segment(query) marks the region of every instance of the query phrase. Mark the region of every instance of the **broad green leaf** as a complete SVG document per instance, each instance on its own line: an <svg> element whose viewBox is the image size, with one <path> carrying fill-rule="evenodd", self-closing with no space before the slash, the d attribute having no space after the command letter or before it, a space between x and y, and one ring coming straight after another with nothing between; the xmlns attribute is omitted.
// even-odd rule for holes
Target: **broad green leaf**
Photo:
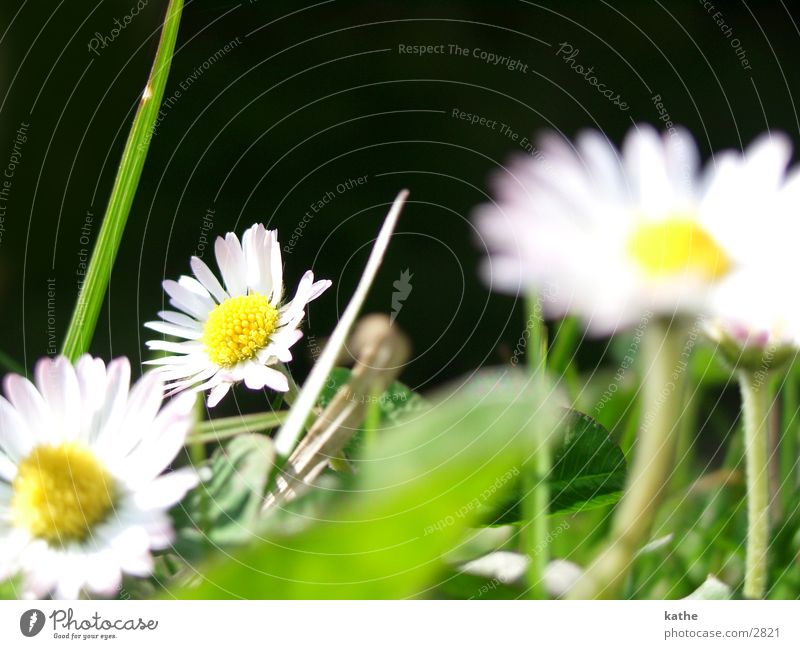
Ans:
<svg viewBox="0 0 800 649"><path fill-rule="evenodd" d="M240 545L251 540L263 500L267 477L273 464L274 452L270 438L255 434L241 434L213 453L210 462L211 478L192 492L176 513L178 532L178 538L175 545L176 552L186 558L194 558L203 554L203 549L207 547Z"/></svg>
<svg viewBox="0 0 800 649"><path fill-rule="evenodd" d="M556 453L550 479L552 513L581 510L613 503L619 499L624 488L625 472L625 458L606 430L587 415L574 411L569 419L562 448Z"/></svg>
<svg viewBox="0 0 800 649"><path fill-rule="evenodd" d="M100 230L65 338L62 352L73 361L89 349L125 227L139 182L161 104L179 28L184 0L170 0L153 66L139 102L139 106L129 133Z"/></svg>
<svg viewBox="0 0 800 649"><path fill-rule="evenodd" d="M625 479L625 457L606 430L590 417L576 411L570 411L569 415L563 419L566 429L561 447L556 450L549 479L551 499L550 514L580 511L615 503L621 496ZM518 487L503 507L487 514L486 520L492 524L505 524L520 521L519 499L521 495Z"/></svg>
<svg viewBox="0 0 800 649"><path fill-rule="evenodd" d="M200 587L179 591L178 596L190 598L402 598L431 595L431 589L447 572L446 554L456 549L475 520L481 505L495 501L508 489L533 445L531 421L551 421L548 403L524 381L478 380L428 407L423 416L417 416L380 436L369 449L349 491L338 496L336 506L329 508L324 520L316 522L297 534L280 535L272 528L267 539L236 554L234 560L217 562L201 570L205 578Z"/></svg>

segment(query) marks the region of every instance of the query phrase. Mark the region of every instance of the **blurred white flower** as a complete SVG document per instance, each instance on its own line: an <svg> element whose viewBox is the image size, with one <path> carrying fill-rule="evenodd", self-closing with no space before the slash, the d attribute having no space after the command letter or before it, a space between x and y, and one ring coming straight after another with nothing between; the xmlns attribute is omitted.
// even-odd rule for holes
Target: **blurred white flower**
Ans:
<svg viewBox="0 0 800 649"><path fill-rule="evenodd" d="M167 511L198 483L197 473L187 468L161 475L181 449L191 424L192 399L188 394L171 401L162 408L163 384L153 373L146 375L130 389L130 365L124 357L106 364L87 355L80 358L75 367L64 357L40 359L35 369L35 385L19 375L10 374L5 377L5 399L0 395L0 580L22 572L26 596L76 598L82 590L112 596L120 587L122 575L149 576L153 567L152 550L168 548L174 535Z"/></svg>
<svg viewBox="0 0 800 649"><path fill-rule="evenodd" d="M592 333L603 335L635 324L648 311L669 317L679 313L704 314L710 309L712 294L768 253L771 240L782 235L770 213L785 179L791 146L783 135L762 136L743 153L730 151L719 154L700 172L697 148L689 133L679 128L660 136L649 126L636 126L628 135L619 153L599 131L581 133L574 145L553 133L542 138L536 157L519 158L497 181L498 202L480 207L476 224L490 252L483 269L485 278L493 289L514 293L534 288L543 300L547 316L579 315Z"/></svg>
<svg viewBox="0 0 800 649"><path fill-rule="evenodd" d="M183 276L177 281L167 280L163 284L172 305L180 311L163 311L158 314L162 321L147 322L145 326L161 333L185 339L179 342L153 340L146 342L149 348L175 354L147 362L157 366L172 393L186 389L197 391L210 390L208 406L216 406L234 384L243 381L248 388L258 390L267 387L283 393L289 389L287 377L277 369L268 366L292 360L290 348L303 336L299 328L307 304L323 293L332 283L328 280L315 281L311 270L303 275L293 300L281 305L283 294L283 269L277 232L257 223L246 231L240 242L234 233L216 239L215 254L225 288L204 262L196 257L191 257L191 267L195 277Z"/></svg>

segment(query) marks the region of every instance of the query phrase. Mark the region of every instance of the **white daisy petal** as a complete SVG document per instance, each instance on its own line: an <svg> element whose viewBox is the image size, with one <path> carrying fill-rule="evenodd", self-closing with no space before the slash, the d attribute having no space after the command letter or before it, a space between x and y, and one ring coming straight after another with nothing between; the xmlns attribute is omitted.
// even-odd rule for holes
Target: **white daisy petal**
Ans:
<svg viewBox="0 0 800 649"><path fill-rule="evenodd" d="M54 359L45 358L40 360L36 365L34 372L36 384L39 391L50 408L57 426L61 428L67 437L74 438L77 434L81 423L80 410L80 388L75 369L65 357L58 357Z"/></svg>
<svg viewBox="0 0 800 649"><path fill-rule="evenodd" d="M204 349L202 343L192 341L176 342L160 340L153 340L145 342L149 349L153 350L187 354Z"/></svg>
<svg viewBox="0 0 800 649"><path fill-rule="evenodd" d="M30 381L23 377L15 374L7 374L4 381L5 392L9 402L19 414L20 420L25 422L25 426L35 440L44 440L50 437L52 431L55 426L51 410L41 395ZM49 358L44 360L49 363Z"/></svg>
<svg viewBox="0 0 800 649"><path fill-rule="evenodd" d="M196 256L192 256L190 260L190 264L193 272L197 278L219 304L230 297L219 282L217 278L203 261Z"/></svg>
<svg viewBox="0 0 800 649"><path fill-rule="evenodd" d="M183 313L165 310L166 311L159 311L158 316L163 320L172 324L192 329L197 328L202 328L202 324L190 316Z"/></svg>
<svg viewBox="0 0 800 649"><path fill-rule="evenodd" d="M100 595L109 597L114 595L120 588L122 581L122 571L119 563L110 551L103 551L93 556L86 566L87 570L85 578L87 588L92 592Z"/></svg>
<svg viewBox="0 0 800 649"><path fill-rule="evenodd" d="M283 271L281 251L277 236L273 236L271 242L271 249L269 261L271 269L272 289L271 301L273 305L279 304L283 296Z"/></svg>
<svg viewBox="0 0 800 649"><path fill-rule="evenodd" d="M199 475L193 469L180 469L155 479L150 484L140 488L133 497L134 502L141 510L160 509L167 509L181 500L189 490L193 489L199 482Z"/></svg>
<svg viewBox="0 0 800 649"><path fill-rule="evenodd" d="M201 338L203 334L201 329L190 328L159 321L145 322L144 326L157 332L190 340L197 340Z"/></svg>
<svg viewBox="0 0 800 649"><path fill-rule="evenodd" d="M22 417L14 407L4 397L0 396L0 448L11 462L16 462L28 455L34 446L44 440L32 433ZM3 463L3 474L9 473L10 469L7 464Z"/></svg>
<svg viewBox="0 0 800 649"><path fill-rule="evenodd" d="M224 238L218 237L215 243L215 253L218 265L223 278L226 289L231 296L242 295L246 292L246 266L243 252L240 244L234 233L230 233Z"/></svg>
<svg viewBox="0 0 800 649"><path fill-rule="evenodd" d="M184 393L172 399L158 414L144 433L140 442L130 453L123 463L120 463L119 468L128 484L139 486L152 480L168 467L182 447L192 420L191 412L194 404L194 394Z"/></svg>
<svg viewBox="0 0 800 649"><path fill-rule="evenodd" d="M11 483L16 475L16 465L4 452L0 450L0 480ZM0 448L3 448L2 438L2 434L0 434Z"/></svg>
<svg viewBox="0 0 800 649"><path fill-rule="evenodd" d="M226 383L221 383L215 386L210 390L207 400L207 406L210 408L215 407L228 392L231 387L231 383L225 382Z"/></svg>
<svg viewBox="0 0 800 649"><path fill-rule="evenodd" d="M170 302L177 308L199 320L204 320L213 307L213 302L210 296L206 299L195 293L185 286L172 280L165 280L162 284L165 291L171 298Z"/></svg>
<svg viewBox="0 0 800 649"><path fill-rule="evenodd" d="M101 359L92 357L88 354L83 354L76 363L76 372L80 390L80 398L84 406L85 416L90 416L102 406L103 398L105 394L107 377L105 365Z"/></svg>
<svg viewBox="0 0 800 649"><path fill-rule="evenodd" d="M242 238L242 248L245 260L246 274L245 282L248 287L253 288L263 286L263 280L259 260L261 255L260 252L266 237L267 232L263 225L259 224L255 224L245 232Z"/></svg>
<svg viewBox="0 0 800 649"><path fill-rule="evenodd" d="M284 374L276 370L256 363L247 365L244 381L247 387L254 390L258 390L267 387L280 392L286 392L289 390L288 379Z"/></svg>

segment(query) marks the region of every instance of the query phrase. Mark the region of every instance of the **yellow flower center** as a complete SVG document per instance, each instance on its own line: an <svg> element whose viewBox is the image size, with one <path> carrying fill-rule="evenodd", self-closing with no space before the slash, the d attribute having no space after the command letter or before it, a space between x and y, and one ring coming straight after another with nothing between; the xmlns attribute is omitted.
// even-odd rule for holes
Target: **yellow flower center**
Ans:
<svg viewBox="0 0 800 649"><path fill-rule="evenodd" d="M714 281L724 276L730 269L731 263L725 252L708 232L692 219L681 216L677 216L658 221L643 221L637 226L628 242L628 252L647 275L657 278L688 272L694 274L707 281Z"/></svg>
<svg viewBox="0 0 800 649"><path fill-rule="evenodd" d="M90 449L77 442L66 442L58 445L45 445L36 447L19 465L12 486L11 510L14 523L18 526L26 528L34 537L46 540L49 544L62 544L69 541L81 541L87 536L94 525L104 519L112 509L115 496L115 483Z"/></svg>
<svg viewBox="0 0 800 649"><path fill-rule="evenodd" d="M229 298L214 308L209 315L204 328L203 339L210 360L221 367L231 367L238 363L252 358L267 345L277 326L278 312L265 296L257 293Z"/></svg>

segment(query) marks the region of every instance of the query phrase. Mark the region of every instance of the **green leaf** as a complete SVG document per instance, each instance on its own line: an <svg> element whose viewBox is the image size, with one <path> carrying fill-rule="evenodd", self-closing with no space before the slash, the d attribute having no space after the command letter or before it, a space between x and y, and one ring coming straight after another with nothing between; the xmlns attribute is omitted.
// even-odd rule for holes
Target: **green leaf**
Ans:
<svg viewBox="0 0 800 649"><path fill-rule="evenodd" d="M568 423L562 448L556 452L550 479L551 497L551 513L582 510L614 503L621 497L625 479L625 459L622 452L612 439L607 431L594 420L586 415L573 411Z"/></svg>
<svg viewBox="0 0 800 649"><path fill-rule="evenodd" d="M126 143L100 230L64 341L63 353L73 361L88 350L103 302L125 226L139 182L163 96L178 32L184 0L170 0L154 62Z"/></svg>
<svg viewBox="0 0 800 649"><path fill-rule="evenodd" d="M550 514L581 511L616 503L621 496L625 480L625 457L604 428L591 417L573 410L564 420L566 428L562 445L554 454L553 468L549 474L550 498ZM520 489L519 485L513 497L502 507L487 515L487 520L494 524L506 524L520 521Z"/></svg>
<svg viewBox="0 0 800 649"><path fill-rule="evenodd" d="M240 545L252 540L263 500L267 477L274 461L274 451L270 437L256 434L241 434L213 453L210 462L211 478L192 492L175 514L178 532L175 547L177 553L187 559L198 558L208 547Z"/></svg>
<svg viewBox="0 0 800 649"><path fill-rule="evenodd" d="M297 534L279 536L275 529L259 544L236 554L233 560L217 562L200 571L205 580L198 588L179 590L177 595L188 598L402 598L427 595L448 570L444 556L458 546L477 516L480 505L494 501L509 487L531 449L530 422L533 413L542 418L549 410L544 391L535 392L526 382L507 381L501 384L478 380L447 396L418 416L381 435L369 449L349 491L338 496L337 503L326 512L326 517Z"/></svg>

